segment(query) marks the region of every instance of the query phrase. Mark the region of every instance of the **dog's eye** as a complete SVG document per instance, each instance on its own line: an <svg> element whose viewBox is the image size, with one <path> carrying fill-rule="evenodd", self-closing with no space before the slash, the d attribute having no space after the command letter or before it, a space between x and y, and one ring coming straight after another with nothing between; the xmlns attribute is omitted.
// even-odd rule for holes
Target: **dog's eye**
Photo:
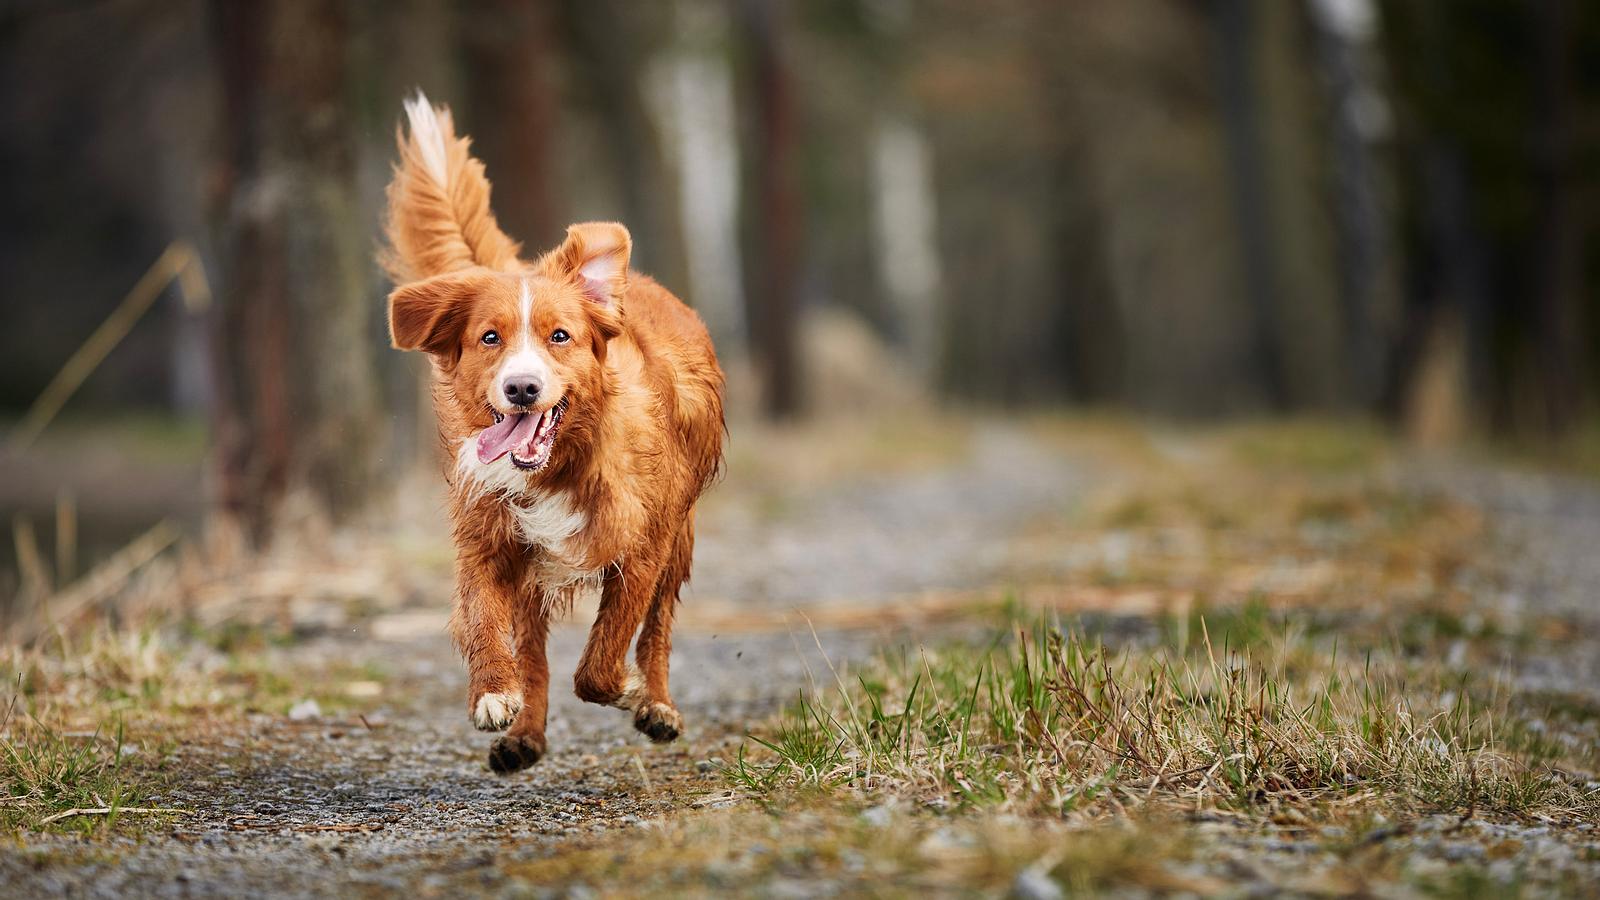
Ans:
<svg viewBox="0 0 1600 900"><path fill-rule="evenodd" d="M571 336L563 329L557 329L552 334L550 338L552 343L561 344L568 342Z"/></svg>
<svg viewBox="0 0 1600 900"><path fill-rule="evenodd" d="M500 342L500 337L496 331L490 330L485 333L481 339L482 344L489 346L497 346Z"/></svg>

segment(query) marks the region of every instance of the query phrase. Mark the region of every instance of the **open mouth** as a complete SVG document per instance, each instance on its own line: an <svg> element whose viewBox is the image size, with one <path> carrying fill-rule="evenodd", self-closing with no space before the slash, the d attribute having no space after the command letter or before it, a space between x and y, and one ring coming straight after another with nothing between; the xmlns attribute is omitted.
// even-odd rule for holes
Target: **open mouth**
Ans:
<svg viewBox="0 0 1600 900"><path fill-rule="evenodd" d="M568 402L564 398L552 407L537 415L532 412L505 414L491 408L495 423L478 434L477 441L477 453L480 463L487 464L509 455L512 464L520 469L536 471L545 467L550 460L555 438Z"/></svg>

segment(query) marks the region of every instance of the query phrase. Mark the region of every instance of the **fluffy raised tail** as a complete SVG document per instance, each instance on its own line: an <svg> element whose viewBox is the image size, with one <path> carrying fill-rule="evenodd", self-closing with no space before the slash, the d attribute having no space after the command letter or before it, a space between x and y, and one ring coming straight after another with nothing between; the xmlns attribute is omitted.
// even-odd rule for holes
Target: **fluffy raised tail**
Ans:
<svg viewBox="0 0 1600 900"><path fill-rule="evenodd" d="M432 106L420 90L415 98L405 102L410 134L396 130L400 157L387 192L388 207L385 228L389 246L380 261L396 283L405 283L475 266L497 269L515 268L520 247L499 228L490 207L491 186L482 163L469 154L470 139L456 136L449 108Z"/></svg>

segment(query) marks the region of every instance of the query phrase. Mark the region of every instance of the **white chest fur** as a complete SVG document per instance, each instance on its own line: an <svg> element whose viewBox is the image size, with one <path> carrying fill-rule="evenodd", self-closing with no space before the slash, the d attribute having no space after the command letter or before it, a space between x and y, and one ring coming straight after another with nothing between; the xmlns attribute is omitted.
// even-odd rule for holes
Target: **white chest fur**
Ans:
<svg viewBox="0 0 1600 900"><path fill-rule="evenodd" d="M576 538L588 524L588 514L575 506L566 492L547 492L530 488L527 476L502 459L489 464L479 462L471 439L462 443L457 459L457 468L462 487L477 493L498 495L507 505L515 521L519 535L536 559L535 574L542 586L548 589L579 589L599 583L601 570L586 568Z"/></svg>
<svg viewBox="0 0 1600 900"><path fill-rule="evenodd" d="M531 547L543 549L548 555L563 560L573 559L572 547L573 539L587 524L587 514L573 507L567 494L534 491L524 495L506 498L522 539Z"/></svg>

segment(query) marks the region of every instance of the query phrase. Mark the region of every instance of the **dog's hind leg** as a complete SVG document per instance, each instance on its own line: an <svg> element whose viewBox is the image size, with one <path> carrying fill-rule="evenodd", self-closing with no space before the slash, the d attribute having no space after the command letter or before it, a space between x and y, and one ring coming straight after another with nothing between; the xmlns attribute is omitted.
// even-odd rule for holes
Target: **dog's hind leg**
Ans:
<svg viewBox="0 0 1600 900"><path fill-rule="evenodd" d="M542 758L547 750L546 733L549 672L547 653L549 613L542 590L535 589L530 596L521 597L512 617L518 675L524 704L507 733L493 742L489 754L489 767L497 773L506 774L531 766Z"/></svg>
<svg viewBox="0 0 1600 900"><path fill-rule="evenodd" d="M644 680L645 696L635 709L635 727L656 742L663 743L676 739L684 728L683 721L670 696L669 675L672 630L681 587L689 576L693 543L692 513L676 543L672 555L658 583L656 592L643 624L636 648L636 658Z"/></svg>
<svg viewBox="0 0 1600 900"><path fill-rule="evenodd" d="M668 591L664 590L657 594L647 615L639 637L636 654L645 685L645 694L634 710L634 726L658 744L677 739L684 727L682 718L671 699L668 687L668 676L672 629L679 593L675 587Z"/></svg>
<svg viewBox="0 0 1600 900"><path fill-rule="evenodd" d="M645 695L643 679L639 669L627 661L628 647L650 608L660 573L659 565L647 566L636 557L607 574L603 583L601 600L574 678L575 694L584 701L633 711Z"/></svg>

